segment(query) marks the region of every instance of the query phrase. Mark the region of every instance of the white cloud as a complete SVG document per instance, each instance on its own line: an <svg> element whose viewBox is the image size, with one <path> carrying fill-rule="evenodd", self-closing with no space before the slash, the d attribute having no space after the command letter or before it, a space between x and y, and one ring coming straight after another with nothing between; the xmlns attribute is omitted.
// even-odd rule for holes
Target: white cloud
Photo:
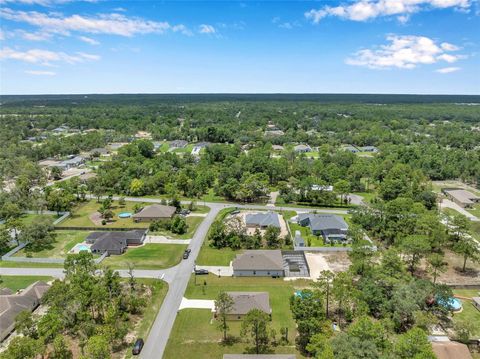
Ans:
<svg viewBox="0 0 480 359"><path fill-rule="evenodd" d="M362 66L374 69L399 68L406 69L411 69L422 64L431 64L443 61L451 63L465 57L461 55L446 53L452 51L457 51L459 48L451 44L444 46L445 43L439 45L433 40L427 37L409 35L405 36L389 35L386 39L391 43L372 49L364 49L357 52L345 61L348 65Z"/></svg>
<svg viewBox="0 0 480 359"><path fill-rule="evenodd" d="M215 30L214 26L207 24L201 24L199 27L199 32L203 34L212 34L216 33L216 28Z"/></svg>
<svg viewBox="0 0 480 359"><path fill-rule="evenodd" d="M137 34L160 33L164 33L168 31L179 32L185 34L189 34L188 29L182 24L172 25L167 22L160 22L145 20L141 18L136 18L128 17L122 14L102 14L95 16L84 16L76 14L65 17L61 14L55 13L51 13L47 14L34 11L16 11L8 8L0 9L0 18L29 24L38 27L47 32L69 35L71 31L98 34L102 33L130 37Z"/></svg>
<svg viewBox="0 0 480 359"><path fill-rule="evenodd" d="M55 72L51 71L32 70L31 70L26 70L25 73L28 74L38 76L55 76L56 74Z"/></svg>
<svg viewBox="0 0 480 359"><path fill-rule="evenodd" d="M54 63L63 62L73 64L88 61L98 60L100 57L96 55L88 54L79 52L74 55L70 55L63 52L56 52L48 50L37 49L33 49L25 51L18 51L5 46L4 48L0 49L0 59L8 59L38 64L45 66L50 66Z"/></svg>
<svg viewBox="0 0 480 359"><path fill-rule="evenodd" d="M84 36L80 36L77 38L84 42L93 45L99 45L100 43L100 42L92 38Z"/></svg>
<svg viewBox="0 0 480 359"><path fill-rule="evenodd" d="M336 7L326 6L320 9L312 9L304 14L306 18L310 20L314 23L318 23L326 17L333 16L354 21L365 21L379 17L386 16L396 16L399 21L403 23L409 20L409 15L423 10L439 8L441 9L448 8L453 8L463 10L468 10L471 4L471 0L356 0L351 4L344 4Z"/></svg>
<svg viewBox="0 0 480 359"><path fill-rule="evenodd" d="M19 33L22 38L26 40L33 41L45 41L51 38L53 34L46 32L41 32L43 31L37 32L28 32L23 30L19 30Z"/></svg>
<svg viewBox="0 0 480 359"><path fill-rule="evenodd" d="M3 30L1 28L0 31L0 41L1 41L5 40L6 36Z"/></svg>
<svg viewBox="0 0 480 359"><path fill-rule="evenodd" d="M442 73L440 74L445 74L455 72L461 70L461 68L459 67L445 67L447 68L443 68L435 70L435 72Z"/></svg>

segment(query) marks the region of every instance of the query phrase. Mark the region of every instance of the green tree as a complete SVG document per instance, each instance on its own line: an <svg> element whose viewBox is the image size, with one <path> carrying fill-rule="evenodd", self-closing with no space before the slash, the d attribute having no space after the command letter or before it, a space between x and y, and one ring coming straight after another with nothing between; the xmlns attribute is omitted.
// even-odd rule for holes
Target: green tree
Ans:
<svg viewBox="0 0 480 359"><path fill-rule="evenodd" d="M335 276L335 274L329 270L324 270L320 272L320 275L315 284L315 285L324 296L326 301L325 310L325 315L327 319L329 316L329 308L331 291L332 287L332 283Z"/></svg>
<svg viewBox="0 0 480 359"><path fill-rule="evenodd" d="M227 332L229 328L227 321L227 317L233 307L234 302L231 296L227 293L222 291L218 295L215 304L217 318L219 321L219 329L223 331L223 341L226 342L227 340Z"/></svg>
<svg viewBox="0 0 480 359"><path fill-rule="evenodd" d="M403 239L400 243L400 248L407 257L410 272L413 274L415 270L417 265L423 257L429 253L431 249L431 247L427 237L422 235L411 235Z"/></svg>
<svg viewBox="0 0 480 359"><path fill-rule="evenodd" d="M430 272L433 278L433 284L435 284L437 279L438 274L441 273L445 272L447 269L448 264L445 262L443 254L438 253L434 253L427 257L428 267Z"/></svg>
<svg viewBox="0 0 480 359"><path fill-rule="evenodd" d="M51 357L53 359L70 359L73 357L72 353L69 349L66 342L64 337L61 335L57 335L53 341L53 351Z"/></svg>
<svg viewBox="0 0 480 359"><path fill-rule="evenodd" d="M45 349L44 345L42 344L40 340L36 340L30 337L26 337L16 336L10 343L7 350L0 354L0 359L34 359L38 355L43 354Z"/></svg>
<svg viewBox="0 0 480 359"><path fill-rule="evenodd" d="M264 238L269 249L270 248L280 248L282 244L279 236L280 234L280 229L276 227L270 226L269 225L265 231Z"/></svg>
<svg viewBox="0 0 480 359"><path fill-rule="evenodd" d="M25 336L30 337L34 339L38 339L38 334L36 324L33 318L32 314L30 310L24 310L18 314L15 318L15 326L16 330L23 334Z"/></svg>
<svg viewBox="0 0 480 359"><path fill-rule="evenodd" d="M462 271L465 272L466 270L466 264L468 259L475 262L480 260L480 250L477 242L469 236L468 237L464 237L454 244L453 248L455 252L463 256L463 264Z"/></svg>
<svg viewBox="0 0 480 359"><path fill-rule="evenodd" d="M426 333L420 328L414 328L399 336L396 343L395 343L393 352L396 358L403 359L409 359L413 358L417 359L435 359L436 357L432 349L431 343L428 341Z"/></svg>
<svg viewBox="0 0 480 359"><path fill-rule="evenodd" d="M111 358L110 349L110 345L108 339L103 336L99 335L94 335L88 339L86 346L85 345L86 358L91 359L106 359Z"/></svg>
<svg viewBox="0 0 480 359"><path fill-rule="evenodd" d="M63 172L61 168L57 167L52 167L50 171L50 177L54 180L60 180L62 178L62 174Z"/></svg>
<svg viewBox="0 0 480 359"><path fill-rule="evenodd" d="M268 348L269 344L269 323L270 319L269 315L262 311L258 309L251 309L246 315L243 320L241 330L241 335L244 337L248 337L252 343L254 347L254 352L257 354L261 354L266 352Z"/></svg>
<svg viewBox="0 0 480 359"><path fill-rule="evenodd" d="M25 226L20 235L22 241L27 244L27 250L39 251L46 248L50 247L55 241L56 235L55 237L54 227L51 222L48 218L35 218L31 223Z"/></svg>

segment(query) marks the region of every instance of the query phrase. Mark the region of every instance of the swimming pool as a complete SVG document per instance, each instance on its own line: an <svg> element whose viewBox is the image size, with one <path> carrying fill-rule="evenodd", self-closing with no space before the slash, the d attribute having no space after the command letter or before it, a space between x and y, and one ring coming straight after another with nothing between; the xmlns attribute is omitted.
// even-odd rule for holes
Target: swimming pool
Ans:
<svg viewBox="0 0 480 359"><path fill-rule="evenodd" d="M82 251L86 251L90 252L90 247L84 244L79 244L81 245L77 245L77 248L78 252Z"/></svg>
<svg viewBox="0 0 480 359"><path fill-rule="evenodd" d="M462 304L461 300L458 299L453 297L451 297L447 299L449 300L443 301L445 300L438 300L438 304L454 312L459 311L462 309Z"/></svg>
<svg viewBox="0 0 480 359"><path fill-rule="evenodd" d="M129 218L133 215L132 214L131 212L122 212L118 214L118 217L121 218Z"/></svg>

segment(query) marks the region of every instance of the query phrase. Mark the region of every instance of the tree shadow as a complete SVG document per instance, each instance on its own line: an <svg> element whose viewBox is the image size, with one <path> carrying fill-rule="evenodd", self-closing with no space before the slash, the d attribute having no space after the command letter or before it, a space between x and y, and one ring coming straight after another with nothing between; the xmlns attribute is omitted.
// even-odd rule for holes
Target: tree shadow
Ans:
<svg viewBox="0 0 480 359"><path fill-rule="evenodd" d="M456 273L462 276L467 277L477 277L480 275L480 271L473 268L466 268L464 272L462 269L464 268L456 266L455 265L454 269Z"/></svg>

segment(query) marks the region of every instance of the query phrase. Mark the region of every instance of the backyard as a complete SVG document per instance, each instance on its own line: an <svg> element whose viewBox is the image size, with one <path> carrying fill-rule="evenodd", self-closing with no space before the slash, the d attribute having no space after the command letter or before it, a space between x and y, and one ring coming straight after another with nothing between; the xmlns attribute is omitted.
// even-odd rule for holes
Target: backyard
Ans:
<svg viewBox="0 0 480 359"><path fill-rule="evenodd" d="M191 278L185 294L186 299L215 299L220 291L265 291L269 292L272 315L271 328L275 329L278 340L281 328L288 328L288 333L289 344L284 346L271 347L275 353L296 353L294 342L296 331L290 309L289 300L296 290L308 286L310 282L304 281L286 282L281 279L263 278L246 278L218 277L212 274L200 278L195 286L193 278ZM221 359L224 353L243 353L248 345L239 338L241 321L232 321L228 323L230 328L229 334L235 337L233 344L225 345L221 343L222 333L212 319L212 314L210 310L200 309L183 309L178 314L163 358L208 358Z"/></svg>
<svg viewBox="0 0 480 359"><path fill-rule="evenodd" d="M181 259L183 253L187 246L186 245L172 244L146 244L137 248L129 248L123 255L113 255L106 258L101 264L114 268L128 268L131 263L136 269L162 269L171 267L177 264Z"/></svg>
<svg viewBox="0 0 480 359"><path fill-rule="evenodd" d="M183 234L176 234L166 230L163 231L151 232L148 234L155 235L162 235L175 239L191 239L195 232L198 227L205 217L201 216L187 216L186 218L186 222L188 226L187 232Z"/></svg>
<svg viewBox="0 0 480 359"><path fill-rule="evenodd" d="M471 302L466 300L462 300L463 304L463 308L462 312L453 315L453 322L462 326L471 326L472 331L471 333L471 337L476 339L480 339L480 310L476 309ZM454 294L457 295L470 298L476 296L480 296L480 290L458 289L454 290Z"/></svg>

